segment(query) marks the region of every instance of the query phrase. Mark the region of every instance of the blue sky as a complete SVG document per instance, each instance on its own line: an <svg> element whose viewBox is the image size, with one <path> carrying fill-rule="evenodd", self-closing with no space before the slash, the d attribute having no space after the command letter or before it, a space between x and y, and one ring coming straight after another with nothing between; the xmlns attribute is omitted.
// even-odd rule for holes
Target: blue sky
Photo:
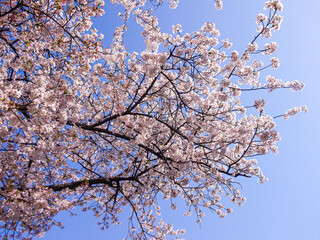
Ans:
<svg viewBox="0 0 320 240"><path fill-rule="evenodd" d="M277 129L281 135L281 140L278 144L280 154L259 157L259 163L264 173L270 181L264 184L259 184L257 179L239 179L243 187L242 193L247 198L247 202L241 207L234 206L234 212L222 220L215 215L207 212L200 227L195 221L194 217L183 217L183 207L175 212L163 210L163 218L168 218L175 227L188 229L185 238L191 240L203 239L214 240L232 240L236 239L255 240L284 240L288 239L293 240L303 239L318 240L320 235L319 221L320 213L320 200L319 179L320 159L318 151L320 150L320 112L319 100L320 78L320 32L320 1L314 0L283 0L284 8L283 14L284 20L280 31L273 34L271 41L276 41L279 45L279 49L274 56L279 57L281 61L281 66L277 71L266 70L271 74L286 81L299 80L305 82L306 86L303 92L293 93L289 90L280 90L266 95L268 105L266 109L267 113L274 116L283 113L286 109L296 106L307 105L309 109L308 114L300 114L288 120L277 119ZM160 25L164 31L170 31L173 24L180 23L183 27L184 33L196 30L202 26L205 21L213 21L221 33L221 39L228 37L230 41L234 43L233 48L241 52L252 39L256 33L255 16L263 11L264 1L250 0L224 0L224 10L220 11L215 10L213 0L182 0L176 10L170 10L166 4L154 11L159 18ZM99 230L94 217L89 213L81 213L76 217L70 217L66 214L59 214L58 219L64 222L65 229L54 228L45 235L44 240L114 240L121 239L126 236L127 226L125 219L121 225L104 231ZM114 26L118 23L114 21L117 11L106 8L106 15L95 20L96 26L105 36L106 43L111 42ZM127 36L127 49L139 51L143 49L143 45L137 36L138 27L133 26Z"/></svg>

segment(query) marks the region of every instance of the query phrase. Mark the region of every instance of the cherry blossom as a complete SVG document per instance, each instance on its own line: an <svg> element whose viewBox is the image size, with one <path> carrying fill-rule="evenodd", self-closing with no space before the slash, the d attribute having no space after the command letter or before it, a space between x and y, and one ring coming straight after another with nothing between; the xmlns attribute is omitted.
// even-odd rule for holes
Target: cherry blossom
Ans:
<svg viewBox="0 0 320 240"><path fill-rule="evenodd" d="M29 239L42 236L53 226L63 226L54 219L60 211L68 211L72 214L75 207L80 206L83 211L91 210L102 230L121 223L118 215L126 208L130 209L128 239L158 239L177 238L185 233L185 229L175 229L172 224L161 219L161 210L158 199L168 200L172 211L180 207L178 199L184 199L187 209L186 216L193 215L199 224L204 217L205 208L222 218L233 212L231 206L237 205L242 206L246 200L242 195L237 183L238 179L254 177L262 183L268 181L259 167L257 158L262 155L278 152L276 143L281 139L276 129L275 118L264 112L265 100L256 98L249 107L242 104L242 96L257 91L273 91L280 88L289 88L293 91L301 91L305 84L295 81L285 83L271 74L260 80L260 71L279 67L279 58L271 57L269 64L264 65L263 60L274 54L278 48L277 44L268 40L272 32L280 29L282 18L278 13L284 8L279 0L270 0L265 3L266 13L257 15L258 32L245 49L232 49L232 43L227 39L219 40L220 32L212 22L205 23L198 31L183 34L181 25L173 25L173 33L166 33L160 29L158 20L152 9L146 7L146 0L110 0L111 4L123 6L124 12L119 15L122 23L115 29L111 46L102 45L104 36L93 27L92 18L105 14L105 2L101 0L5 0L0 3L0 160L0 238ZM125 35L130 20L141 26L146 48L140 52L130 52L125 48ZM292 108L280 116L287 118L308 109L304 106ZM168 0L172 9L178 7L178 0ZM221 9L223 4L221 0L215 0L216 8ZM261 50L257 43L257 38L266 45ZM156 6L163 1L152 1Z"/></svg>

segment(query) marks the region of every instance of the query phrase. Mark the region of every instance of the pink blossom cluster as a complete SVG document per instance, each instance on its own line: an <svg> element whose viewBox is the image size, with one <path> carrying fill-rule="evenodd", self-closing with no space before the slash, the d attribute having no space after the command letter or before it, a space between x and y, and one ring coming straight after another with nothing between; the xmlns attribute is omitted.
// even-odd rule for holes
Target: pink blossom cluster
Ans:
<svg viewBox="0 0 320 240"><path fill-rule="evenodd" d="M256 24L260 25L262 21L263 22L267 20L267 16L261 13L257 15L256 20Z"/></svg>
<svg viewBox="0 0 320 240"><path fill-rule="evenodd" d="M180 24L179 24L172 26L173 35L174 34L177 32L182 32L182 29Z"/></svg>
<svg viewBox="0 0 320 240"><path fill-rule="evenodd" d="M226 39L222 40L224 48L227 49L231 48L233 44L228 40L230 39Z"/></svg>
<svg viewBox="0 0 320 240"><path fill-rule="evenodd" d="M255 105L254 105L256 109L260 110L264 110L263 109L266 104L264 100L265 99L261 99L259 100L255 100Z"/></svg>
<svg viewBox="0 0 320 240"><path fill-rule="evenodd" d="M257 43L253 43L255 44L250 44L246 47L248 48L246 49L249 54L253 53L257 51L258 47Z"/></svg>
<svg viewBox="0 0 320 240"><path fill-rule="evenodd" d="M265 50L264 54L269 55L270 55L277 51L278 50L278 46L276 42L270 42L272 43L265 44Z"/></svg>
<svg viewBox="0 0 320 240"><path fill-rule="evenodd" d="M280 65L280 59L275 57L273 57L269 60L271 61L272 69L278 68Z"/></svg>
<svg viewBox="0 0 320 240"><path fill-rule="evenodd" d="M280 0L270 0L266 2L265 5L265 9L270 9L272 10L281 12L283 10L283 6Z"/></svg>
<svg viewBox="0 0 320 240"><path fill-rule="evenodd" d="M277 79L273 76L268 75L266 78L267 84L264 85L265 88L269 89L269 93L270 92L276 89L282 88L286 86L282 80L281 79Z"/></svg>
<svg viewBox="0 0 320 240"><path fill-rule="evenodd" d="M292 88L290 89L294 92L295 91L301 91L305 86L306 85L302 82L300 82L296 80L295 81L289 82L286 83L286 87Z"/></svg>
<svg viewBox="0 0 320 240"><path fill-rule="evenodd" d="M293 116L300 112L306 112L304 113L308 112L308 110L306 106L304 105L300 107L296 107L289 109L288 109L284 115L284 119L288 119L291 116Z"/></svg>
<svg viewBox="0 0 320 240"><path fill-rule="evenodd" d="M270 14L269 17L262 13L258 14L256 18L256 24L259 25L257 29L257 30L262 36L266 38L271 38L272 34L271 30L275 31L279 30L282 22L283 18L281 15L277 14L277 12L281 12L283 8L282 3L278 0L270 0L265 3L265 9L268 9L272 11L273 11L271 16Z"/></svg>
<svg viewBox="0 0 320 240"><path fill-rule="evenodd" d="M217 10L221 10L223 8L223 4L222 0L215 0L215 6Z"/></svg>

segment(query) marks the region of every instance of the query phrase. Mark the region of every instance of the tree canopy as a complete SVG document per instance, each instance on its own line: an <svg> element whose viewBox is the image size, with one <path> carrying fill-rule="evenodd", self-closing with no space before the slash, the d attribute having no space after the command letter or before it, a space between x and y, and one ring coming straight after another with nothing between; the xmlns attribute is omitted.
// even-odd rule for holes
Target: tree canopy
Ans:
<svg viewBox="0 0 320 240"><path fill-rule="evenodd" d="M294 91L302 90L304 84L297 81L285 82L269 74L263 81L259 77L262 70L278 68L280 64L279 59L271 56L277 49L277 44L269 40L273 31L280 30L282 5L279 0L270 0L265 3L265 13L256 15L257 33L245 50L235 51L228 39L219 40L220 33L213 23L207 22L197 32L182 34L182 26L174 24L172 33L163 32L159 27L157 18L152 9L145 6L147 0L110 0L111 4L120 5L126 10L119 17L123 23L115 29L111 46L103 46L103 37L92 25L92 17L104 15L104 0L3 0L0 4L0 177L0 234L2 238L30 239L36 236L41 236L54 225L62 226L54 218L60 211L70 211L77 206L91 210L103 227L107 228L112 224L119 224L119 214L127 207L131 210L128 239L163 239L167 236L177 238L185 232L158 218L161 211L157 198L169 200L172 210L176 208L176 198L184 199L189 210L185 215L195 214L199 223L203 217L203 209L208 208L222 218L233 211L221 200L223 195L240 206L245 202L235 179L257 177L261 183L268 181L258 166L257 156L277 152L276 142L280 140L279 134L275 129L275 118L264 112L264 99L256 99L251 106L243 106L241 97L251 91L266 90L270 92L280 88L288 88ZM133 18L143 29L142 33L147 48L141 52L130 52L125 48L124 34L127 30L127 22ZM308 109L304 106L292 108L277 117L287 117ZM265 45L258 47L257 38L265 38ZM169 0L172 8L178 7L178 0ZM222 9L222 1L216 0L216 9ZM261 55L270 57L264 65Z"/></svg>

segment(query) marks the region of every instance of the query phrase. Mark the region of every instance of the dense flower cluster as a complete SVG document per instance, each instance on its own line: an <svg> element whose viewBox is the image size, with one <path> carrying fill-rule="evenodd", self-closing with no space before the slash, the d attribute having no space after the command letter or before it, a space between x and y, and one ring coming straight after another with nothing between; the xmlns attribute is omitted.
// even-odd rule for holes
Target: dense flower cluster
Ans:
<svg viewBox="0 0 320 240"><path fill-rule="evenodd" d="M265 5L270 17L261 14L257 16L258 33L244 52L228 49L233 46L227 39L219 41L220 32L213 23L205 23L199 31L183 34L180 25L173 26L173 34L162 32L153 11L145 9L146 0L109 0L113 4L124 6L123 25L116 28L111 46L102 46L103 35L92 28L91 17L104 14L104 0L2 0L0 7L0 234L3 239L11 238L24 239L43 235L53 225L62 225L54 220L55 214L65 210L71 211L75 206L82 206L84 210L92 210L102 228L107 228L112 224L119 224L119 215L127 205L133 211L129 217L130 231L128 238L137 239L165 239L167 235L175 238L184 233L158 218L161 214L157 198L170 199L172 209L177 209L176 198L184 199L189 210L184 215L195 214L199 223L204 216L202 208L208 208L222 218L233 211L221 201L224 194L241 207L245 200L233 179L239 177L258 177L260 182L267 181L257 164L256 156L277 152L276 142L280 140L273 117L264 114L265 100L256 100L251 107L256 109L256 114L246 114L246 109L241 102L241 94L256 90L286 88L299 91L305 86L297 81L285 83L272 76L267 76L265 84L259 79L260 71L266 68L258 59L259 53L271 55L279 48L275 42L267 43L260 51L256 41L258 37L270 38L272 30L278 30L282 19L278 13L283 9L280 1L269 0ZM139 53L126 51L123 36L130 18L143 27L146 50ZM292 109L285 113L285 118L307 109L303 107ZM279 59L271 58L271 68L279 67ZM172 8L177 7L178 0L169 0ZM216 0L216 8L222 9L222 1Z"/></svg>

